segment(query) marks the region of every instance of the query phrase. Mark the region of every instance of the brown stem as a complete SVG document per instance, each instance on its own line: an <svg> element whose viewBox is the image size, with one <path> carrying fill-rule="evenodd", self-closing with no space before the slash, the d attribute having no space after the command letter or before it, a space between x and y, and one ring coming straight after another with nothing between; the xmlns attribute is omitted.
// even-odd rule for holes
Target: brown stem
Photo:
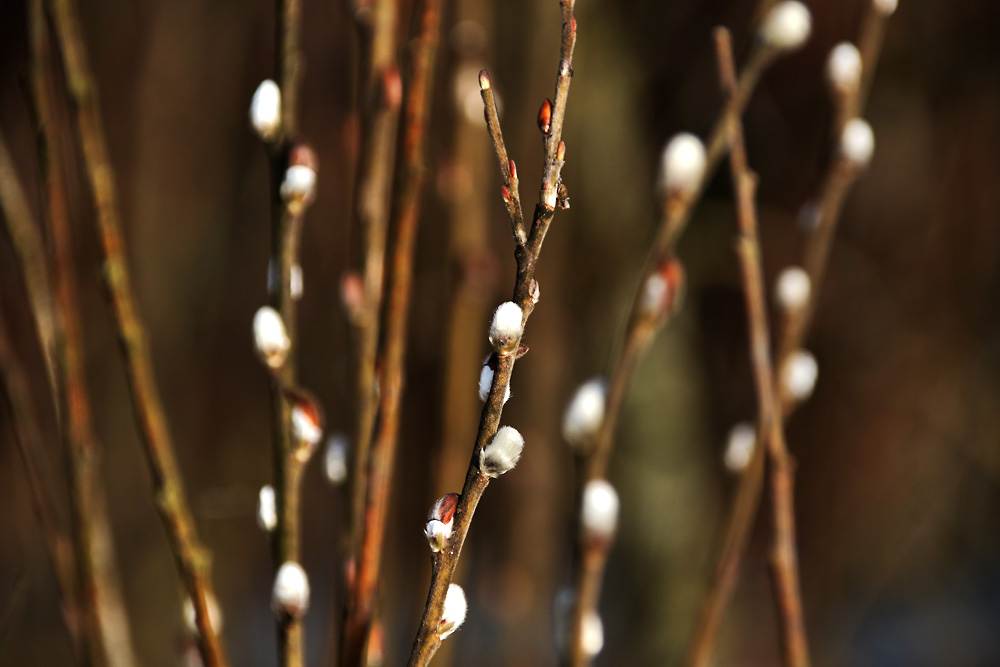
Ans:
<svg viewBox="0 0 1000 667"><path fill-rule="evenodd" d="M369 455L363 529L355 561L357 570L344 623L343 666L361 665L375 613L375 599L380 575L386 518L398 437L400 404L402 395L408 311L412 289L413 257L424 183L426 179L426 139L441 21L442 0L424 0L415 7L410 69L403 105L403 127L399 150L391 219L395 234L386 315L378 409L379 426L372 442Z"/></svg>
<svg viewBox="0 0 1000 667"><path fill-rule="evenodd" d="M794 511L792 490L793 464L785 446L783 430L770 350L770 339L758 234L755 202L756 178L748 168L741 121L734 102L737 88L729 31L719 27L715 33L720 84L727 99L726 117L728 126L730 163L737 205L737 218L740 229L738 248L745 294L750 334L750 353L758 398L758 419L769 456L773 520L772 569L779 614L785 663L791 667L806 667L810 664L804 625L795 542Z"/></svg>
<svg viewBox="0 0 1000 667"><path fill-rule="evenodd" d="M452 581L478 503L490 480L479 471L479 452L498 429L503 407L503 401L516 359L516 354L499 355L488 397L482 411L478 430L463 488L456 508L451 535L445 548L431 557L432 569L431 581L419 628L412 647L408 667L420 667L428 665L441 643L438 633L445 598ZM522 308L523 316L522 324L526 324L534 307L538 287L534 277L534 269L549 226L554 215L553 194L564 161L559 153L567 99L572 76L572 60L576 37L573 13L574 0L560 0L562 19L560 63L557 75L552 117L545 143L542 184L531 227L523 243L518 242L515 252L517 267L513 301ZM506 184L509 177L501 158L501 174ZM495 141L500 134L490 131L491 138ZM489 115L488 100L484 97Z"/></svg>
<svg viewBox="0 0 1000 667"><path fill-rule="evenodd" d="M109 158L98 105L96 85L89 66L75 3L71 0L52 0L50 6L79 134L89 186L97 209L96 219L104 265L102 273L103 282L113 308L135 411L153 482L157 509L166 528L182 579L195 609L201 655L206 666L228 665L224 650L208 616L207 600L212 596L208 556L198 540L193 519L188 506L154 375L147 337L138 315L129 277L119 217L114 171Z"/></svg>

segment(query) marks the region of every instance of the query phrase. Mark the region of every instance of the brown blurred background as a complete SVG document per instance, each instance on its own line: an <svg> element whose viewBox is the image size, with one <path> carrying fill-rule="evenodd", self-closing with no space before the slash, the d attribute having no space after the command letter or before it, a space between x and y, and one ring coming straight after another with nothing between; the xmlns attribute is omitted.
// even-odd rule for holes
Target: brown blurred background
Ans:
<svg viewBox="0 0 1000 667"><path fill-rule="evenodd" d="M797 501L804 602L816 665L1000 665L1000 66L1000 5L990 0L902 2L890 23L867 114L877 136L874 162L847 200L810 346L821 364L817 392L788 424L789 445L798 459ZM265 1L81 2L81 12L119 182L130 259L187 488L208 547L234 665L275 664L269 548L255 521L256 491L271 479L267 381L252 349L250 319L265 299L269 217L265 152L246 124L250 95L272 73L273 7ZM525 333L532 352L518 364L503 422L520 428L528 443L520 466L489 489L474 520L460 574L470 601L469 619L441 653L438 665L554 665L550 600L570 576L573 465L558 430L563 406L577 384L605 370L632 283L655 223L654 181L660 147L675 131L707 132L719 105L710 37L714 24L731 26L740 54L747 43L755 2L579 1L579 39L565 133L571 210L557 214L539 269L542 299ZM551 91L558 58L557 2L452 2L445 23L434 106L428 187L420 230L400 456L393 493L383 598L387 665L402 664L415 632L430 570L422 519L434 498L461 485L479 409L475 391L489 309L508 297L513 283L512 245L479 101L476 72L486 66L503 101L503 128L528 202L533 200L542 159L534 112ZM605 665L670 665L681 659L710 573L733 483L720 463L728 428L754 415L728 176L714 180L678 249L691 279L683 312L657 340L633 383L610 476L622 494L622 525L604 585ZM339 300L339 278L358 263L358 233L351 229L352 174L357 152L356 45L348 2L305 2L302 131L320 154L319 193L304 230L301 377L323 400L330 432L353 430L350 332ZM178 665L184 630L177 576L152 499L108 310L100 292L92 206L78 177L70 183L89 377L106 493L138 664ZM768 278L800 256L797 210L814 195L829 152L830 103L821 72L832 45L857 36L863 2L812 0L814 34L804 49L781 60L765 77L746 114L749 160L760 176L760 213ZM5 412L0 417L0 664L71 665L70 639ZM334 583L345 497L313 462L305 479L304 562L314 588L306 627L310 665L324 661L330 615L340 609ZM716 651L718 665L769 665L777 662L773 609L764 565L768 520L762 516ZM0 4L0 122L37 207L38 169L27 95L26 16L21 2ZM64 506L65 484L40 353L9 239L0 236L0 315L33 382L51 486Z"/></svg>

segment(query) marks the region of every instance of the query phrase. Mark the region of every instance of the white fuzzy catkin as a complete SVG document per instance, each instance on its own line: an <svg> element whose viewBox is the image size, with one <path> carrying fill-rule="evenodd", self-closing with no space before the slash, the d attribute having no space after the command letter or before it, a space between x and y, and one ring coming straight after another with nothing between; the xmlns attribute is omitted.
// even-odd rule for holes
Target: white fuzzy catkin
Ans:
<svg viewBox="0 0 1000 667"><path fill-rule="evenodd" d="M589 446L604 420L606 397L606 385L603 379L597 377L580 386L569 403L563 417L562 432L565 439L572 447L585 450Z"/></svg>
<svg viewBox="0 0 1000 667"><path fill-rule="evenodd" d="M289 284L290 295L292 299L297 301L301 299L304 291L304 282L303 273L301 265L296 263L290 267L290 286Z"/></svg>
<svg viewBox="0 0 1000 667"><path fill-rule="evenodd" d="M523 330L522 320L523 314L522 309L517 304L508 301L500 305L494 313L489 332L489 340L499 354L509 354L515 350Z"/></svg>
<svg viewBox="0 0 1000 667"><path fill-rule="evenodd" d="M860 118L854 118L847 122L842 131L839 150L844 159L857 169L863 169L868 165L873 155L875 140L873 131L868 122Z"/></svg>
<svg viewBox="0 0 1000 667"><path fill-rule="evenodd" d="M275 492L271 485L265 485L260 490L258 495L257 514L257 522L259 527L267 533L273 532L277 524L277 516Z"/></svg>
<svg viewBox="0 0 1000 667"><path fill-rule="evenodd" d="M301 618L309 607L310 589L308 578L304 570L298 562L289 561L282 564L275 577L272 593L272 608L275 614Z"/></svg>
<svg viewBox="0 0 1000 667"><path fill-rule="evenodd" d="M206 598L206 604L209 620L213 630L217 633L221 632L224 625L224 616L216 598L210 594ZM186 598L183 609L186 628L189 634L196 637L200 635L197 624L196 613L194 605L190 598Z"/></svg>
<svg viewBox="0 0 1000 667"><path fill-rule="evenodd" d="M348 459L349 443L346 435L342 433L335 433L328 438L324 457L324 471L326 478L331 485L338 486L344 482L348 475Z"/></svg>
<svg viewBox="0 0 1000 667"><path fill-rule="evenodd" d="M800 267L794 266L785 268L778 276L775 289L775 300L781 308L787 311L797 311L806 306L810 298L811 290L811 283L808 273Z"/></svg>
<svg viewBox="0 0 1000 667"><path fill-rule="evenodd" d="M453 522L445 523L437 519L431 519L425 525L424 534L427 539L432 552L438 552L443 549L451 535Z"/></svg>
<svg viewBox="0 0 1000 667"><path fill-rule="evenodd" d="M791 354L785 362L781 370L781 381L783 390L791 397L798 402L804 401L810 397L814 390L818 375L818 364L814 356L806 350L797 350Z"/></svg>
<svg viewBox="0 0 1000 667"><path fill-rule="evenodd" d="M662 189L668 193L675 193L687 196L693 194L701 182L706 166L706 155L703 143L694 135L686 132L675 135L666 145L662 151L660 169L660 184Z"/></svg>
<svg viewBox="0 0 1000 667"><path fill-rule="evenodd" d="M581 512L581 524L586 534L592 538L607 540L614 536L617 526L620 502L616 491L610 483L602 479L594 479L587 483L583 492Z"/></svg>
<svg viewBox="0 0 1000 667"><path fill-rule="evenodd" d="M849 42L841 42L832 49L828 57L826 65L826 78L835 91L849 93L857 90L861 78L863 65L861 55L857 47Z"/></svg>
<svg viewBox="0 0 1000 667"><path fill-rule="evenodd" d="M309 166L299 164L290 166L285 172L285 176L280 188L281 198L288 204L296 203L303 204L311 203L315 194L316 172Z"/></svg>
<svg viewBox="0 0 1000 667"><path fill-rule="evenodd" d="M269 306L264 306L256 312L253 322L253 329L255 345L258 354L267 366L273 369L279 369L284 363L291 345L286 329L280 314Z"/></svg>
<svg viewBox="0 0 1000 667"><path fill-rule="evenodd" d="M486 359L482 368L478 388L478 393L480 401L484 402L488 399L489 392L493 382L494 372L488 365L489 358ZM509 381L505 391L503 402L505 405L511 395L510 385Z"/></svg>
<svg viewBox="0 0 1000 667"><path fill-rule="evenodd" d="M521 455L524 445L524 440L520 433L514 428L509 426L502 426L490 441L480 452L480 471L486 476L495 478L509 471L515 467Z"/></svg>
<svg viewBox="0 0 1000 667"><path fill-rule="evenodd" d="M598 655L603 648L604 640L603 626L602 621L599 615L596 611L591 610L583 618L581 637L581 646L584 652L588 657L592 658Z"/></svg>
<svg viewBox="0 0 1000 667"><path fill-rule="evenodd" d="M811 13L805 5L794 0L786 0L774 6L762 22L758 35L762 43L771 48L783 51L793 50L802 46L809 37L811 30Z"/></svg>
<svg viewBox="0 0 1000 667"><path fill-rule="evenodd" d="M293 406L291 415L292 431L294 437L296 441L306 446L311 450L318 444L322 436L322 426L318 423L314 411L297 402Z"/></svg>
<svg viewBox="0 0 1000 667"><path fill-rule="evenodd" d="M889 16L895 12L898 4L898 0L873 0L873 6L878 12L884 16Z"/></svg>
<svg viewBox="0 0 1000 667"><path fill-rule="evenodd" d="M747 422L742 422L737 424L730 430L725 451L723 457L723 461L726 469L733 473L738 473L745 469L752 457L756 439L756 430L754 425Z"/></svg>
<svg viewBox="0 0 1000 667"><path fill-rule="evenodd" d="M468 608L464 590L458 585L453 583L449 585L444 603L442 617L438 629L438 637L442 640L448 637L462 625L466 617Z"/></svg>
<svg viewBox="0 0 1000 667"><path fill-rule="evenodd" d="M252 127L263 140L268 141L276 135L281 123L281 93L277 84L269 79L262 82L256 90L252 98L249 114Z"/></svg>

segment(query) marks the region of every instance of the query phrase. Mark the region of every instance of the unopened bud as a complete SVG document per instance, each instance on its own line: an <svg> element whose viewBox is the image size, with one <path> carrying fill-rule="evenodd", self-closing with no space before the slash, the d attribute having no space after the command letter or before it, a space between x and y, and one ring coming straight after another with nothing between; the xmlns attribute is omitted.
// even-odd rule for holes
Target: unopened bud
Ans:
<svg viewBox="0 0 1000 667"><path fill-rule="evenodd" d="M723 460L726 469L733 473L738 473L745 469L752 457L756 439L756 431L754 425L747 422L742 422L735 425L731 430L729 434Z"/></svg>
<svg viewBox="0 0 1000 667"><path fill-rule="evenodd" d="M428 518L424 532L433 553L443 550L451 536L454 516L460 495L456 493L449 493L438 499L428 514Z"/></svg>
<svg viewBox="0 0 1000 667"><path fill-rule="evenodd" d="M301 618L309 607L310 589L308 578L304 570L298 562L288 561L281 565L275 577L272 593L272 611L280 617Z"/></svg>
<svg viewBox="0 0 1000 667"><path fill-rule="evenodd" d="M278 369L284 364L291 346L291 342L279 313L269 306L264 306L258 310L254 317L253 328L256 351L261 359L269 368Z"/></svg>
<svg viewBox="0 0 1000 667"><path fill-rule="evenodd" d="M849 42L841 42L831 50L826 65L826 73L827 79L834 91L844 94L851 93L857 90L861 79L863 65L861 55L857 47Z"/></svg>
<svg viewBox="0 0 1000 667"><path fill-rule="evenodd" d="M491 84L490 78L488 73L485 69L480 71L479 76L479 82L480 88L484 91L490 89Z"/></svg>
<svg viewBox="0 0 1000 667"><path fill-rule="evenodd" d="M512 427L506 426L500 428L490 441L480 452L480 471L486 476L495 478L513 469L520 458L524 445L524 440L520 433Z"/></svg>
<svg viewBox="0 0 1000 667"><path fill-rule="evenodd" d="M334 486L340 485L347 479L348 471L348 459L349 443L346 435L342 433L335 433L328 438L324 458L324 472L329 483Z"/></svg>
<svg viewBox="0 0 1000 667"><path fill-rule="evenodd" d="M508 187L504 185L505 186L501 186L501 192L503 200L507 203L510 203L512 198L511 197L510 191Z"/></svg>
<svg viewBox="0 0 1000 667"><path fill-rule="evenodd" d="M854 118L846 123L841 135L839 151L842 157L852 166L857 169L863 169L868 165L872 157L874 149L874 135L871 127L868 122L860 118Z"/></svg>
<svg viewBox="0 0 1000 667"><path fill-rule="evenodd" d="M269 141L276 136L281 124L281 94L279 88L273 80L267 79L260 84L253 95L249 113L251 125L262 140Z"/></svg>
<svg viewBox="0 0 1000 667"><path fill-rule="evenodd" d="M437 630L438 638L442 641L449 636L463 624L468 610L466 598L463 589L458 585L453 583L449 585L444 603L442 616Z"/></svg>
<svg viewBox="0 0 1000 667"><path fill-rule="evenodd" d="M897 8L898 0L873 0L873 8L885 17L889 16L895 12Z"/></svg>
<svg viewBox="0 0 1000 667"><path fill-rule="evenodd" d="M571 28L574 35L577 31L577 21L574 15L571 20Z"/></svg>
<svg viewBox="0 0 1000 667"><path fill-rule="evenodd" d="M503 355L509 354L515 351L523 331L522 317L523 317L522 309L515 303L509 301L500 305L495 311L489 331L489 340L498 354Z"/></svg>
<svg viewBox="0 0 1000 667"><path fill-rule="evenodd" d="M273 532L277 524L277 514L275 493L272 485L265 485L259 490L257 509L257 522L259 527L264 531L268 533Z"/></svg>
<svg viewBox="0 0 1000 667"><path fill-rule="evenodd" d="M311 395L300 389L290 389L285 392L292 405L291 416L292 435L296 444L295 457L302 463L308 461L322 437L323 419L318 402Z"/></svg>
<svg viewBox="0 0 1000 667"><path fill-rule="evenodd" d="M703 143L695 135L688 133L681 133L674 136L666 145L661 155L660 174L660 186L667 194L678 194L684 196L691 196L700 184L706 167L706 156Z"/></svg>
<svg viewBox="0 0 1000 667"><path fill-rule="evenodd" d="M563 417L562 432L566 441L580 453L586 453L589 449L604 420L606 397L606 385L603 379L598 378L591 380L579 387L568 405Z"/></svg>
<svg viewBox="0 0 1000 667"><path fill-rule="evenodd" d="M303 273L301 265L296 263L290 267L290 284L289 289L291 298L296 301L300 300L303 294L304 284Z"/></svg>
<svg viewBox="0 0 1000 667"><path fill-rule="evenodd" d="M657 270L648 277L643 287L640 306L640 314L644 317L657 321L661 318L671 314L677 310L682 300L684 285L684 272L683 265L674 256L669 256L661 262Z"/></svg>
<svg viewBox="0 0 1000 667"><path fill-rule="evenodd" d="M479 398L482 402L486 402L492 385L497 358L494 352L484 362L479 380L478 391ZM502 404L506 404L511 395L510 384L508 383Z"/></svg>
<svg viewBox="0 0 1000 667"><path fill-rule="evenodd" d="M783 391L791 398L798 402L804 401L810 397L814 390L818 374L818 363L812 354L804 350L797 350L790 355L784 363L781 370L781 382Z"/></svg>
<svg viewBox="0 0 1000 667"><path fill-rule="evenodd" d="M592 540L609 541L616 531L620 504L617 492L610 483L602 479L594 479L587 483L582 496L581 517L581 525L586 536Z"/></svg>
<svg viewBox="0 0 1000 667"><path fill-rule="evenodd" d="M212 628L216 633L221 632L224 624L224 616L216 598L213 594L207 594L205 600L209 621ZM195 606L190 598L186 598L184 604L184 616L186 629L191 636L198 637L200 633L197 623Z"/></svg>
<svg viewBox="0 0 1000 667"><path fill-rule="evenodd" d="M565 160L566 145L564 141L560 141L557 148L556 156L558 160L563 161Z"/></svg>
<svg viewBox="0 0 1000 667"><path fill-rule="evenodd" d="M552 103L547 97L540 107L537 118L538 125L543 134L548 134L550 128L552 112Z"/></svg>
<svg viewBox="0 0 1000 667"><path fill-rule="evenodd" d="M517 179L517 175L516 166L514 160L510 159L508 163L510 178L512 181Z"/></svg>
<svg viewBox="0 0 1000 667"><path fill-rule="evenodd" d="M312 202L315 196L316 173L318 166L318 161L312 148L305 144L299 144L293 148L289 156L289 164L280 188L280 193L283 201L296 212L300 212L303 208Z"/></svg>
<svg viewBox="0 0 1000 667"><path fill-rule="evenodd" d="M758 32L758 37L765 46L780 51L789 51L801 47L809 37L811 30L811 15L807 7L800 2L793 0L786 0L773 7L763 21Z"/></svg>
<svg viewBox="0 0 1000 667"><path fill-rule="evenodd" d="M787 311L798 311L805 307L810 298L811 288L811 283L808 273L800 267L794 266L783 269L778 278L775 290L775 298L780 307Z"/></svg>

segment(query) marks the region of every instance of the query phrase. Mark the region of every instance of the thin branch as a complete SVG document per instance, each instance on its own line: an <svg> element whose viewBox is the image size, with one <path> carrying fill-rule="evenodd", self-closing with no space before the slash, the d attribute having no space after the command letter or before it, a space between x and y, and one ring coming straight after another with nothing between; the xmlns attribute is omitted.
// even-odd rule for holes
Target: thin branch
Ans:
<svg viewBox="0 0 1000 667"><path fill-rule="evenodd" d="M420 667L428 665L442 642L438 632L446 595L455 573L474 513L490 479L479 471L479 453L498 429L505 397L517 354L499 355L488 397L482 411L478 430L463 488L455 511L451 536L443 549L431 555L431 581L419 629L415 638L408 663L409 667ZM561 0L562 25L560 59L551 119L546 134L542 182L530 229L523 242L518 242L515 251L517 270L513 301L523 310L522 326L529 318L540 292L534 274L537 259L556 208L560 172L564 163L565 147L561 137L572 74L572 61L576 38L576 22L573 14L574 0ZM510 176L503 163L501 150L495 145L506 188ZM500 135L491 131L490 136L495 142ZM489 80L480 80L481 88L486 88ZM488 116L489 104L484 96ZM515 224L515 239L519 238Z"/></svg>
<svg viewBox="0 0 1000 667"><path fill-rule="evenodd" d="M729 32L723 28L717 28L715 35L720 83L727 100L726 118L729 131L730 163L737 204L737 217L741 234L738 245L750 333L750 353L758 397L758 422L764 435L769 459L773 518L772 571L779 614L785 663L792 667L808 667L809 661L802 608L795 540L793 493L793 463L786 449L771 355L763 272L761 264L755 202L756 178L748 168L741 121L734 103L737 89Z"/></svg>
<svg viewBox="0 0 1000 667"><path fill-rule="evenodd" d="M363 531L355 561L357 570L344 627L343 666L361 665L375 613L375 600L380 575L386 518L394 463L398 441L399 415L403 384L406 333L412 282L414 248L426 173L426 139L441 21L443 0L425 0L415 5L410 70L404 91L402 136L400 141L391 218L395 234L382 355L382 373L379 388L378 425L369 454Z"/></svg>
<svg viewBox="0 0 1000 667"><path fill-rule="evenodd" d="M210 559L198 540L175 457L174 449L155 380L147 337L136 310L126 261L117 198L114 171L109 158L98 105L96 83L91 73L75 4L72 0L52 0L50 5L81 143L88 182L97 210L96 220L104 263L102 278L111 303L122 348L134 407L154 486L156 506L167 531L181 577L195 609L200 648L204 663L209 667L228 664L224 650L208 616L208 599L213 596L208 572Z"/></svg>

